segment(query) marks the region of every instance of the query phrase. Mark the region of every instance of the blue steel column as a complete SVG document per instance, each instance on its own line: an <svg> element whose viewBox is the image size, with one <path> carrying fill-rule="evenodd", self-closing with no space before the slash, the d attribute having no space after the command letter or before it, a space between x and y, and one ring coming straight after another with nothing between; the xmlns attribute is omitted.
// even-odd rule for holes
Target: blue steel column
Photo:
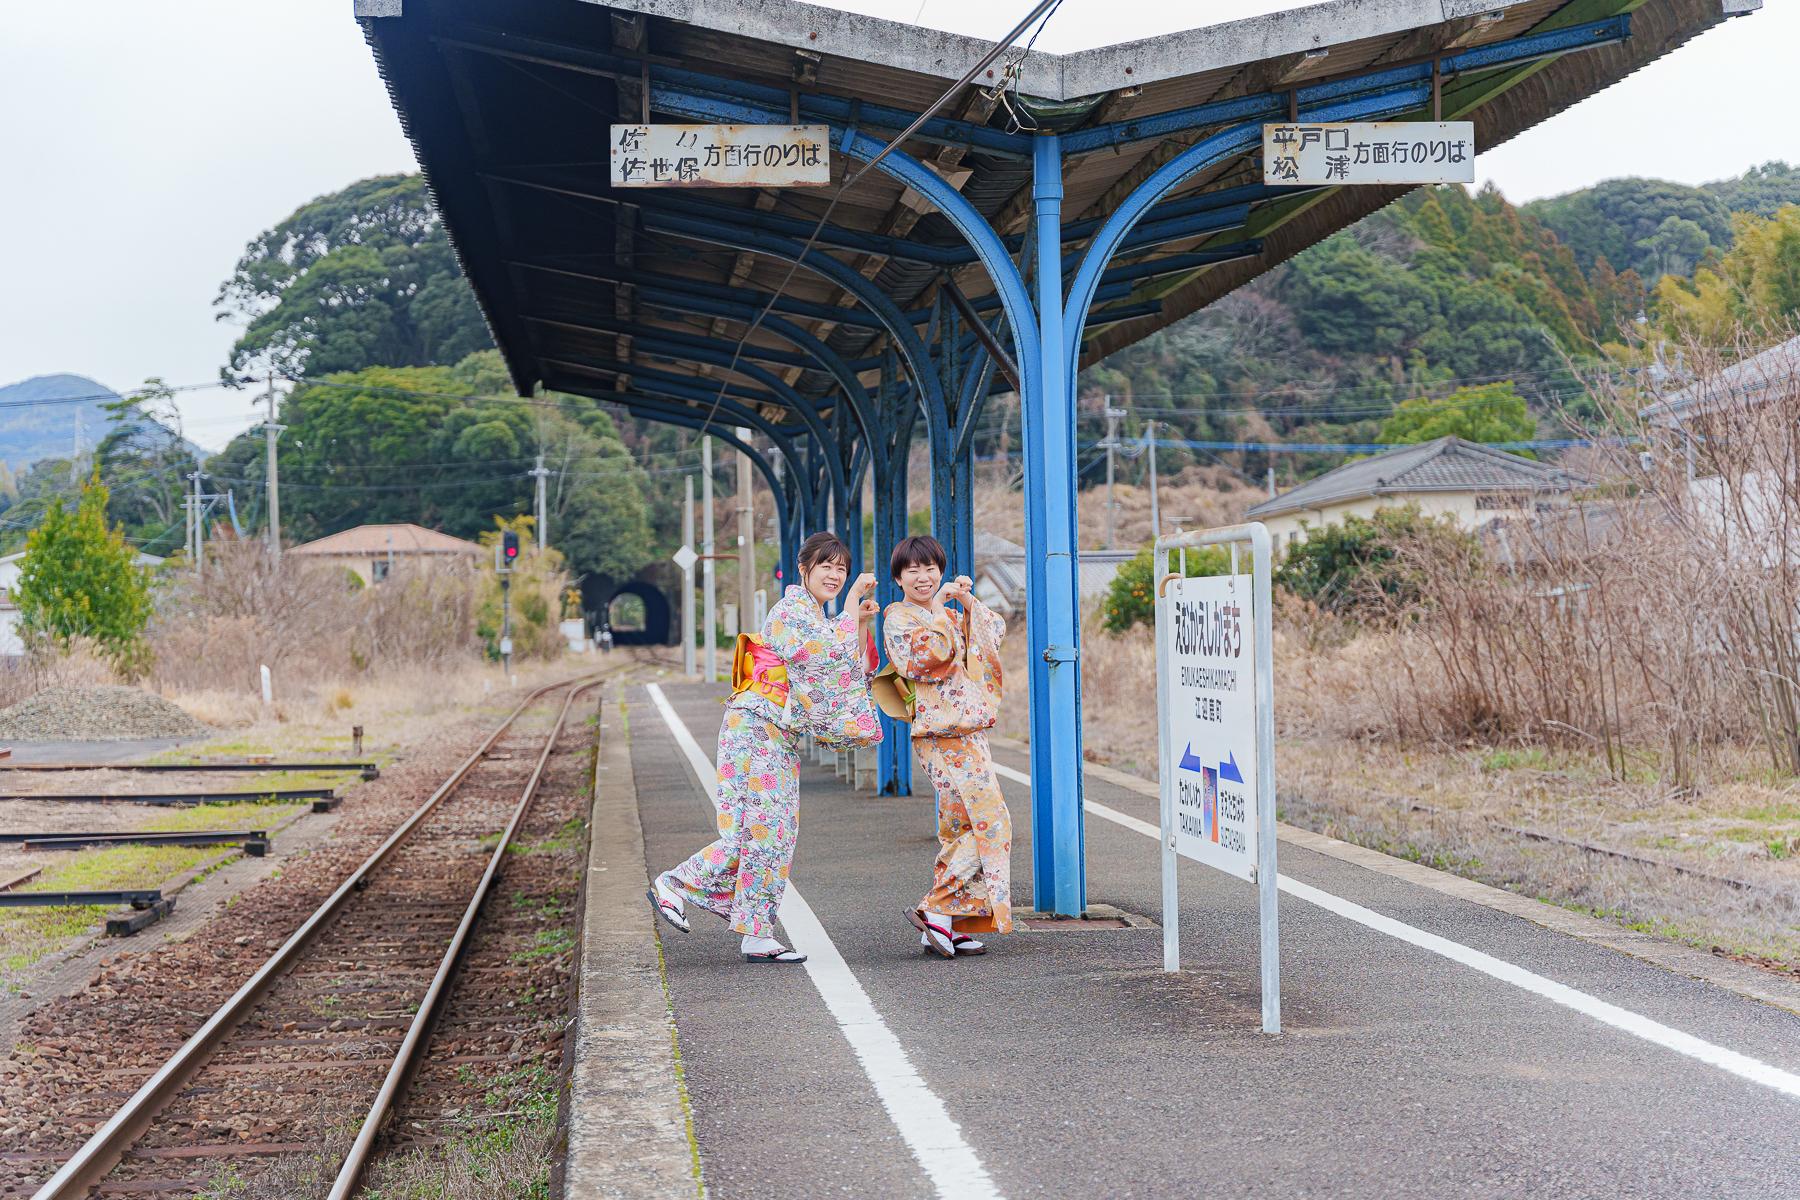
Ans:
<svg viewBox="0 0 1800 1200"><path fill-rule="evenodd" d="M884 610L901 599L900 590L888 571L892 547L906 535L908 512L908 465L912 419L901 410L902 399L898 385L899 368L892 350L884 357L876 407L877 433L883 447L875 477L874 538L870 567L878 578L877 599ZM884 736L877 758L877 785L879 794L912 795L911 726L882 714L881 720ZM917 405L910 393L903 399L906 405Z"/></svg>
<svg viewBox="0 0 1800 1200"><path fill-rule="evenodd" d="M1064 326L1061 257L1062 156L1059 137L1048 133L1035 139L1033 175L1039 372L1022 397L1023 454L1026 474L1027 620L1031 683L1030 707L1033 815L1034 903L1040 910L1080 914L1086 905L1076 567L1076 494L1073 382L1067 338L1080 332Z"/></svg>

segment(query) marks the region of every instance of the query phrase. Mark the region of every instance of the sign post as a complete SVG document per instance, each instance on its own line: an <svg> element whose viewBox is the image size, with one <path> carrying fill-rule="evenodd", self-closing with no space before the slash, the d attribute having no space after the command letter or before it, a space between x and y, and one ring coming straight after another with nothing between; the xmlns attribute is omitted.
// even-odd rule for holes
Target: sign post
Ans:
<svg viewBox="0 0 1800 1200"><path fill-rule="evenodd" d="M828 186L830 182L830 129L824 125L727 125L639 124L610 126L610 178L612 187L779 187Z"/></svg>
<svg viewBox="0 0 1800 1200"><path fill-rule="evenodd" d="M1475 140L1472 121L1418 121L1410 122L1272 123L1263 125L1263 157L1265 184L1285 185L1474 183Z"/></svg>
<svg viewBox="0 0 1800 1200"><path fill-rule="evenodd" d="M1259 899L1262 1026L1267 1033L1280 1033L1280 1014L1271 619L1271 538L1261 522L1158 538L1155 546L1157 683L1165 972L1180 970L1177 858L1183 856L1257 885ZM1209 546L1230 546L1233 570L1227 576L1187 577L1184 551ZM1251 573L1238 573L1239 548L1247 543L1251 552ZM1180 568L1170 571L1170 553L1179 555Z"/></svg>

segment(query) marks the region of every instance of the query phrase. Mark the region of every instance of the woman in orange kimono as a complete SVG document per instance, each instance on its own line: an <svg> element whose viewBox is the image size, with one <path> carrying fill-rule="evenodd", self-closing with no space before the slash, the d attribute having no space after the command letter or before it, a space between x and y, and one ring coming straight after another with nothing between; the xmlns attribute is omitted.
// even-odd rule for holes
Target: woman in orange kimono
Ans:
<svg viewBox="0 0 1800 1200"><path fill-rule="evenodd" d="M963 575L945 583L946 555L940 543L927 535L904 538L894 550L889 568L905 599L886 608L883 641L891 663L914 686L913 744L936 792L940 846L931 887L907 918L920 931L922 947L942 957L983 954L986 948L973 933L1010 933L1011 820L993 771L986 730L994 724L1000 684L998 648L1006 622L973 596L971 581ZM969 639L973 637L977 654L974 678L970 673ZM960 605L961 612L945 607L952 599Z"/></svg>

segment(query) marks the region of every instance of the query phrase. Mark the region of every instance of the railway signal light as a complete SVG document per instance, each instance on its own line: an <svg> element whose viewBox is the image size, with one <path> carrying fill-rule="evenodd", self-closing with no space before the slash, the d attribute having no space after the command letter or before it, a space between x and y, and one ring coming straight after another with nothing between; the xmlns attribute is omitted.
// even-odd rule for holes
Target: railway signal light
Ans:
<svg viewBox="0 0 1800 1200"><path fill-rule="evenodd" d="M520 548L519 536L516 532L508 530L503 532L502 551L504 561L510 566L518 557Z"/></svg>

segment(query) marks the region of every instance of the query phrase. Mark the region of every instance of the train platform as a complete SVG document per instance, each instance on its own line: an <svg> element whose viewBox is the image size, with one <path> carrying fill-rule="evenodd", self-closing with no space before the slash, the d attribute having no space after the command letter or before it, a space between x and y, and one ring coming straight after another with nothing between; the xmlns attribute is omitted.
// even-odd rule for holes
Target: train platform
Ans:
<svg viewBox="0 0 1800 1200"><path fill-rule="evenodd" d="M708 684L631 685L608 711L598 782L565 1194L759 1196L1789 1197L1800 1175L1800 986L1302 830L1281 830L1283 1034L1260 1032L1255 889L1196 864L1180 865L1184 972L1164 974L1157 926L1023 932L989 939L989 954L950 962L925 955L903 915L926 885L936 844L930 795L876 798L809 764L802 781L801 838L782 926L811 961L794 969L746 965L725 926L697 912L689 935L656 924L641 897L647 880L712 837L711 759L724 689ZM1090 902L1155 919L1161 910L1154 788L1098 768L1087 779ZM995 752L1015 824L1014 880L1021 908L1032 894L1027 757L1005 744Z"/></svg>

